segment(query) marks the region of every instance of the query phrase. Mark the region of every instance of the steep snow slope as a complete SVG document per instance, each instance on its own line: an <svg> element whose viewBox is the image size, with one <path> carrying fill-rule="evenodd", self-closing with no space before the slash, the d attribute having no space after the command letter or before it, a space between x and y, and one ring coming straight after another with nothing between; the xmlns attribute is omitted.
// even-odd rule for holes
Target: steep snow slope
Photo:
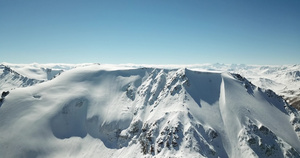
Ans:
<svg viewBox="0 0 300 158"><path fill-rule="evenodd" d="M286 66L267 66L257 67L249 70L239 70L238 72L251 80L256 85L264 88L271 89L277 93L277 94L281 95L293 106L299 109L300 109L300 65L288 65ZM248 73L252 71L254 73Z"/></svg>
<svg viewBox="0 0 300 158"><path fill-rule="evenodd" d="M39 64L35 63L31 64L19 64L3 63L1 64L0 65L0 91L5 91L14 89L20 87L24 87L31 86L35 84L47 81L52 79L59 75L63 72L78 67L82 67L92 65L96 65L92 63L86 64Z"/></svg>
<svg viewBox="0 0 300 158"><path fill-rule="evenodd" d="M13 70L9 67L4 65L0 65L0 89L2 93L2 91L6 91L19 87L24 87L34 85L34 84L42 82L41 80L33 79L27 77L22 75L17 72Z"/></svg>
<svg viewBox="0 0 300 158"><path fill-rule="evenodd" d="M16 64L6 63L2 63L2 65L8 67L19 74L26 77L37 80L44 81L53 79L56 75L58 75L64 71L67 70L77 67L76 66L75 64L39 64L35 63L31 64Z"/></svg>
<svg viewBox="0 0 300 158"><path fill-rule="evenodd" d="M276 65L272 66L264 65L225 64L218 64L205 64L183 65L153 65L151 67L162 68L188 68L193 70L202 71L227 72L238 73L244 76L253 83L258 86L266 89L270 89L274 91L278 94L282 96L293 106L300 109L300 65ZM45 81L49 80L58 75L62 72L68 70L78 67L82 67L92 65L99 65L91 63L83 64L39 64L35 63L31 64L21 64L1 63L24 77L41 81ZM29 85L18 81L16 85L16 81L10 82L8 80L15 76L11 76L4 79L5 82L1 81L1 85L0 89L4 87L12 88L28 86ZM118 65L102 64L102 66L109 69L117 67L122 69L127 68L135 68L148 67L152 65L141 65L127 64Z"/></svg>
<svg viewBox="0 0 300 158"><path fill-rule="evenodd" d="M238 73L245 77L257 86L262 87L260 88L270 89L274 91L278 94L282 96L294 107L298 108L300 111L300 64L290 65L256 65L234 64L223 64L218 63L214 64L204 64L182 65L153 65L153 67L170 68L180 68L185 67L193 70L202 71L226 72Z"/></svg>
<svg viewBox="0 0 300 158"><path fill-rule="evenodd" d="M153 156L164 157L170 156L185 157L300 157L300 120L299 113L287 104L272 91L258 88L239 75L226 73L199 72L186 69L165 69L143 68L134 69L108 68L104 66L93 65L70 70L50 81L29 87L16 89L4 97L0 112L0 152L2 157L141 157L149 157Z"/></svg>
<svg viewBox="0 0 300 158"><path fill-rule="evenodd" d="M291 105L299 109L300 109L300 64L292 65L275 65L271 66L263 65L246 65L240 64L242 65L233 64L229 65L223 64L203 64L201 65L193 65L189 66L190 68L200 70L228 71L240 74L248 79L253 83L258 86L266 89L270 89L274 91L278 94L283 96Z"/></svg>

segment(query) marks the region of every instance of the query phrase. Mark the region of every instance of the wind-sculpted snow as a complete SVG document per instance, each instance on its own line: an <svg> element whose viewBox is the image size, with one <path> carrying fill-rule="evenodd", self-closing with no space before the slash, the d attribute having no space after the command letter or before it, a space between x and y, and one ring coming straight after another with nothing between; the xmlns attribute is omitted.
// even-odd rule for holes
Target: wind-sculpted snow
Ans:
<svg viewBox="0 0 300 158"><path fill-rule="evenodd" d="M73 137L75 136L83 138L87 135L86 126L85 122L87 113L87 107L88 101L85 99L79 99L81 98L72 100L64 105L60 113L53 117L51 121L51 128L55 137L62 139L67 138Z"/></svg>
<svg viewBox="0 0 300 158"><path fill-rule="evenodd" d="M249 80L255 85L266 89L270 89L282 96L293 106L300 109L300 88L299 84L300 78L299 79L300 66L299 64L291 65L276 65L272 66L266 65L256 65L234 64L223 64L218 63L214 64L204 64L182 65L146 65L124 64L117 65L105 64L101 64L102 68L109 70L138 68L147 67L166 68L170 69L179 68L188 68L193 70L202 71L228 72L240 74L245 77ZM17 64L3 63L3 65L10 68L25 77L41 81L45 81L50 80L61 74L62 72L70 70L78 67L82 67L94 65L101 65L97 63L75 64L39 64L35 63L31 64ZM2 88L6 87L11 89L19 87L30 86L33 84L22 84L24 83L19 81L17 84L14 82L9 82L13 76L9 76L1 81L2 85L1 84Z"/></svg>
<svg viewBox="0 0 300 158"><path fill-rule="evenodd" d="M266 127L260 123L255 123L250 120L248 120L239 134L239 143L244 149L243 151L245 155L249 155L246 157L261 157L259 156L263 155L266 157L298 157L300 156L298 152L286 142L282 139L278 137L270 130ZM258 127L257 124L261 124ZM284 149L281 148L283 147Z"/></svg>
<svg viewBox="0 0 300 158"><path fill-rule="evenodd" d="M15 71L8 67L3 65L0 65L0 90L5 91L5 90L9 90L20 87L25 87L29 86L42 82L42 81L34 79L29 78L22 75L21 75Z"/></svg>
<svg viewBox="0 0 300 158"><path fill-rule="evenodd" d="M200 107L201 105L200 101L205 102L211 105L219 101L220 95L220 87L222 78L220 74L216 73L203 72L199 72L187 70L185 72L187 80L188 80L189 84L186 88L187 93L191 95L195 102L199 104Z"/></svg>
<svg viewBox="0 0 300 158"><path fill-rule="evenodd" d="M299 112L290 106L280 97L270 90L266 90L255 86L245 78L237 74L193 71L185 68L177 69L144 68L128 69L108 69L99 65L90 65L69 70L49 81L30 87L15 89L5 96L5 100L0 108L0 149L1 157L300 157L300 122Z"/></svg>

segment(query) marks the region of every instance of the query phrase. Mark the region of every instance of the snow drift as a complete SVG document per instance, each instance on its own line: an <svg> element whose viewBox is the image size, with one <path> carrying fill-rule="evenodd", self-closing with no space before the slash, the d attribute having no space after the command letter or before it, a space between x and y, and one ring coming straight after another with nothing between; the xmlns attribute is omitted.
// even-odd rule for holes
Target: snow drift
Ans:
<svg viewBox="0 0 300 158"><path fill-rule="evenodd" d="M300 121L299 112L290 106L272 91L259 88L238 74L205 72L194 71L187 69L163 69L147 68L125 69L107 69L97 65L91 65L70 70L63 73L52 80L24 88L18 88L10 92L2 101L0 109L0 152L2 157L141 157L169 157L271 157L300 157Z"/></svg>

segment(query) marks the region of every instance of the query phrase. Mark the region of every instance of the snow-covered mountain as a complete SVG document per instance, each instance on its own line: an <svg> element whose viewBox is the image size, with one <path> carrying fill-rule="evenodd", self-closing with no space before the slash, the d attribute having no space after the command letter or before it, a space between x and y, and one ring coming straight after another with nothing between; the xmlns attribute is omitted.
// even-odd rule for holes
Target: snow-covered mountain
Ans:
<svg viewBox="0 0 300 158"><path fill-rule="evenodd" d="M70 69L53 79L48 81L23 88L17 88L2 95L0 106L0 149L1 157L150 157L154 156L159 157L300 157L300 113L272 91L257 87L239 74L224 72L220 69L216 72L199 71L200 67L168 69L164 68L135 68L139 66L115 67L93 64L87 66Z"/></svg>
<svg viewBox="0 0 300 158"><path fill-rule="evenodd" d="M251 65L247 65L239 64L241 65L233 64L229 65L223 64L205 64L201 65L193 65L189 67L200 70L226 71L240 74L245 77L257 86L262 87L260 88L270 89L282 96L293 106L300 110L300 64L292 65L275 65L271 66Z"/></svg>
<svg viewBox="0 0 300 158"><path fill-rule="evenodd" d="M20 74L14 70L7 66L1 64L0 67L0 90L5 91L20 87L25 87L33 85L37 83L43 82L40 80L29 78Z"/></svg>
<svg viewBox="0 0 300 158"><path fill-rule="evenodd" d="M95 65L93 64L39 64L35 63L31 64L19 64L4 63L0 64L0 90L5 91L21 87L25 87L34 85L35 84L50 80L61 74L62 72L78 67L82 67L90 65Z"/></svg>

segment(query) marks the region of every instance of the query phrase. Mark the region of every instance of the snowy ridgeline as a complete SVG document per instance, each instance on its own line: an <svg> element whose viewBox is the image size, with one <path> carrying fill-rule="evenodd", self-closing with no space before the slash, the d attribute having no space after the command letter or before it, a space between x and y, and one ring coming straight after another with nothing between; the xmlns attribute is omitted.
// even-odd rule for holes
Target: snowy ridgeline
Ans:
<svg viewBox="0 0 300 158"><path fill-rule="evenodd" d="M258 65L230 64L232 65L224 64L220 64L215 64L179 65L137 65L131 64L115 65L103 64L101 65L103 69L127 69L147 67L164 68L171 69L186 68L197 71L222 72L226 72L237 73L245 77L255 85L262 88L267 89L271 89L279 95L284 97L288 102L292 106L300 110L300 64L296 65L280 65L270 66ZM94 65L100 65L97 63L75 64L36 64L38 63L30 64L18 64L2 63L0 66L0 89L1 91L13 89L19 87L24 87L49 80L50 80L61 74L62 72L79 67L89 66Z"/></svg>
<svg viewBox="0 0 300 158"><path fill-rule="evenodd" d="M177 69L151 68L115 67L92 64L70 69L50 81L20 87L2 94L0 106L0 149L1 157L140 157L254 157L300 157L300 119L299 112L290 106L279 96L272 91L259 88L238 74L223 72L203 72L181 68Z"/></svg>

